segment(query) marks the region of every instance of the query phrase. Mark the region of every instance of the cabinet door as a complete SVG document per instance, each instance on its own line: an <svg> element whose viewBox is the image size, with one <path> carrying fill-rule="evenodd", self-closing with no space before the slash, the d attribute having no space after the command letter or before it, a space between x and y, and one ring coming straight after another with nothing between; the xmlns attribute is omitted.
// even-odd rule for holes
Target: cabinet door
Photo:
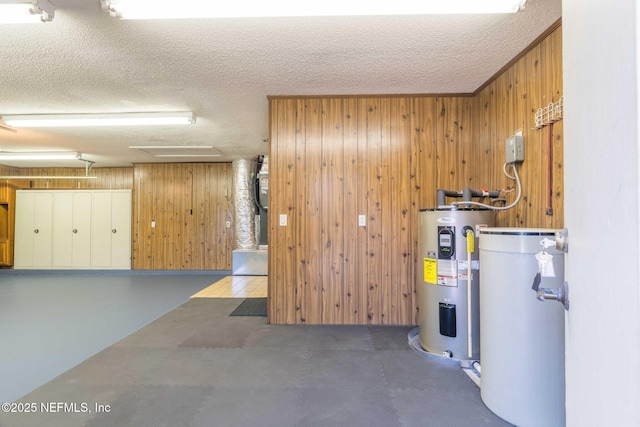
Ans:
<svg viewBox="0 0 640 427"><path fill-rule="evenodd" d="M53 196L53 192L39 192L35 193L34 208L35 214L34 229L33 266L36 268L51 268L52 264L52 218Z"/></svg>
<svg viewBox="0 0 640 427"><path fill-rule="evenodd" d="M72 208L73 204L73 194L69 192L58 191L53 194L53 214L52 237L52 262L53 268L68 268L72 266L73 236L72 230L73 226Z"/></svg>
<svg viewBox="0 0 640 427"><path fill-rule="evenodd" d="M73 206L72 213L73 223L72 234L73 238L72 251L72 266L77 268L81 267L88 268L91 264L91 226L92 194L89 192L75 192L73 195Z"/></svg>
<svg viewBox="0 0 640 427"><path fill-rule="evenodd" d="M14 268L30 268L33 264L34 230L35 212L34 208L35 196L33 192L16 191L16 209L14 251Z"/></svg>
<svg viewBox="0 0 640 427"><path fill-rule="evenodd" d="M92 197L91 222L91 266L109 268L111 265L111 242L112 238L111 215L111 192L93 192Z"/></svg>
<svg viewBox="0 0 640 427"><path fill-rule="evenodd" d="M14 268L52 268L52 212L53 196L51 192L24 191L16 193L16 229L15 244L16 258L14 264Z"/></svg>
<svg viewBox="0 0 640 427"><path fill-rule="evenodd" d="M116 192L112 193L111 220L111 266L114 268L127 269L131 269L131 192Z"/></svg>

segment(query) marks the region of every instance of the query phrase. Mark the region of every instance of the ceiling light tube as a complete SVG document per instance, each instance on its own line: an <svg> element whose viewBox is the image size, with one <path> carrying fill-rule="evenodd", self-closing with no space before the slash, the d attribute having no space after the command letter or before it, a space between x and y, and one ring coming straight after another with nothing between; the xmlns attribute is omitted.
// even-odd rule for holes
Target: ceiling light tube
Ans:
<svg viewBox="0 0 640 427"><path fill-rule="evenodd" d="M0 23L29 23L46 22L51 21L54 16L55 8L48 0L36 0L30 1L26 0L22 1L18 0L0 0Z"/></svg>
<svg viewBox="0 0 640 427"><path fill-rule="evenodd" d="M70 160L79 160L81 157L81 153L75 152L0 152L0 160Z"/></svg>
<svg viewBox="0 0 640 427"><path fill-rule="evenodd" d="M240 0L229 2L203 2L199 0L181 0L178 7L174 2L151 0L101 0L102 7L114 17L125 19L160 19L205 18L256 17L326 16L404 15L450 14L514 13L524 8L525 0L425 0L421 1L411 0L374 0L362 1L326 0L319 2L292 2L288 0L274 0L262 2L249 2Z"/></svg>
<svg viewBox="0 0 640 427"><path fill-rule="evenodd" d="M158 113L115 113L93 114L55 114L33 115L6 115L2 116L2 120L6 125L14 127L73 127L96 126L115 126L138 125L176 125L191 124L195 123L195 115L191 112L160 112Z"/></svg>
<svg viewBox="0 0 640 427"><path fill-rule="evenodd" d="M220 157L220 154L155 154L154 157Z"/></svg>
<svg viewBox="0 0 640 427"><path fill-rule="evenodd" d="M167 146L163 145L159 146L150 146L144 145L146 146L130 146L127 148L134 149L142 149L140 150L149 149L177 149L175 150L190 149L200 150L207 149L211 149L214 147L211 145L206 145L192 146L194 145L186 146Z"/></svg>

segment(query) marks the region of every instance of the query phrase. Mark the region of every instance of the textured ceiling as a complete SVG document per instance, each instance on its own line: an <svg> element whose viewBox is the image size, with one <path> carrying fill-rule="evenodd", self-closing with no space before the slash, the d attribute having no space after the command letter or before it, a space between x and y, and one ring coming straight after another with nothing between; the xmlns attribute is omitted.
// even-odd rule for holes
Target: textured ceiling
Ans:
<svg viewBox="0 0 640 427"><path fill-rule="evenodd" d="M137 162L225 161L267 153L268 95L467 93L474 91L561 17L561 0L528 0L525 11L511 15L208 19L148 21L125 21L112 18L100 9L99 0L50 0L57 7L54 20L45 24L0 25L0 114L84 113L146 111L194 111L197 117L196 125L167 127L19 129L17 133L0 130L0 151L56 150L80 151L98 167L127 166ZM214 158L156 157L128 146L213 145L223 155ZM15 162L14 166L41 166L45 164ZM78 161L55 165L83 167Z"/></svg>

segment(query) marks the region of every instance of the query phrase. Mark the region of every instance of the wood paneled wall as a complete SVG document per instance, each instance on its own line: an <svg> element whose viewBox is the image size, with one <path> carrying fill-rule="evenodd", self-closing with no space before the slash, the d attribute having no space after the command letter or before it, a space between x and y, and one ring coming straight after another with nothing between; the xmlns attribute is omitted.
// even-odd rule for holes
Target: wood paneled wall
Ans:
<svg viewBox="0 0 640 427"><path fill-rule="evenodd" d="M133 185L133 168L128 168L94 168L89 175L98 177L94 179L22 179L0 180L0 201L8 202L9 208L9 222L10 232L8 238L7 262L1 262L2 266L13 266L15 210L16 189L131 189ZM58 167L46 168L20 168L0 165L0 176L86 176L86 168L62 168Z"/></svg>
<svg viewBox="0 0 640 427"><path fill-rule="evenodd" d="M133 217L133 269L178 270L231 270L235 235L233 224L234 210L232 185L233 181L232 165L228 163L200 163L190 164L179 163L175 164L139 164L134 166ZM227 220L232 226L226 226Z"/></svg>
<svg viewBox="0 0 640 427"><path fill-rule="evenodd" d="M562 228L563 224L563 120L555 122L551 128L551 153L548 149L549 126L535 130L535 114L538 109L562 98L562 28L557 28L500 76L476 94L474 109L475 139L471 154L476 161L472 161L472 176L498 188L513 186L513 181L507 179L502 172L505 139L521 128L524 139L525 160L519 169L523 187L523 200L514 208L497 215L499 225L514 227ZM548 193L551 192L552 215L547 215ZM549 187L549 158L551 154L551 187Z"/></svg>
<svg viewBox="0 0 640 427"><path fill-rule="evenodd" d="M133 189L132 236L132 269L231 270L232 254L235 239L233 194L232 187L233 176L231 163L199 163L193 164L177 163L173 164L144 164L121 168L93 168L89 174L97 179L41 179L14 181L0 185L0 198L5 197L14 201L16 188L51 189ZM40 176L85 176L85 168L16 168L0 165L0 175ZM157 227L151 228L151 221L155 221ZM228 220L232 226L225 227Z"/></svg>
<svg viewBox="0 0 640 427"><path fill-rule="evenodd" d="M557 29L494 81L475 95L451 97L417 96L344 97L270 97L270 164L269 321L273 323L348 324L415 324L417 319L415 289L417 258L417 214L420 209L435 207L437 188L460 190L468 186L474 188L508 189L515 185L502 174L506 138L521 128L525 137L526 157L520 169L524 193L522 201L513 210L500 214L498 221L504 226L557 227L562 226L562 125L559 121L553 128L554 216L545 216L546 154L546 130L532 131L535 111L561 96L561 30ZM280 226L280 215L287 215L287 226ZM359 215L366 217L366 226L358 226ZM516 195L512 193L507 196L510 202Z"/></svg>
<svg viewBox="0 0 640 427"><path fill-rule="evenodd" d="M36 179L32 180L28 188L37 189L133 189L133 167L120 167L118 168L93 168L88 175L98 177L94 179ZM77 176L82 177L86 175L85 168L53 168L16 168L16 175L33 176Z"/></svg>

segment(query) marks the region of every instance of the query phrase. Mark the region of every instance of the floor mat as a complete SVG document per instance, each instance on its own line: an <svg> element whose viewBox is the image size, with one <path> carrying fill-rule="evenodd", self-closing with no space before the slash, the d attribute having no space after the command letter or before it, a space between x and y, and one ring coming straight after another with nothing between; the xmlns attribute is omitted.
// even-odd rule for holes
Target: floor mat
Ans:
<svg viewBox="0 0 640 427"><path fill-rule="evenodd" d="M229 316L260 316L267 317L267 298L246 298Z"/></svg>

